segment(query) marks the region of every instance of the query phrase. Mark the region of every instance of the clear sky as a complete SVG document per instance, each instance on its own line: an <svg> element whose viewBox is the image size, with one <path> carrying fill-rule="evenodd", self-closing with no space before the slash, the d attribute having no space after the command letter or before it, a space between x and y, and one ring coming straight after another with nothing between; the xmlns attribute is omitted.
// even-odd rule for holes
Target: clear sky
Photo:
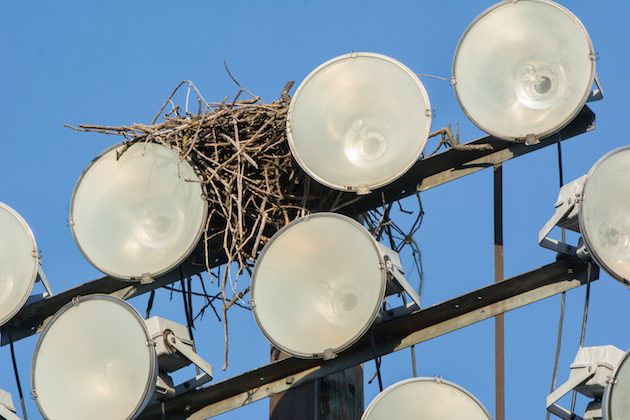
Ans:
<svg viewBox="0 0 630 420"><path fill-rule="evenodd" d="M32 227L43 256L43 266L55 291L61 291L98 277L100 273L81 257L67 225L70 197L76 181L89 160L120 139L94 134L81 134L63 128L62 123L124 124L149 121L173 88L182 79L194 80L208 100L219 100L238 91L223 69L224 59L243 85L268 101L276 99L288 79L298 83L320 63L348 51L371 51L393 56L417 72L450 77L453 53L464 28L493 1L296 1L288 2L114 1L101 2L58 1L0 2L0 200L18 210ZM426 304L437 303L493 282L492 173L487 170L424 193L425 223L416 238L424 254ZM627 136L630 55L627 2L562 2L584 22L599 54L598 71L605 90L605 100L591 104L597 115L597 130L564 142L565 180L571 180L585 173L602 154L628 143ZM509 162L504 170L506 276L512 276L552 262L555 254L537 247L537 232L551 215L558 190L555 148L549 148ZM506 417L511 420L542 418L552 372L560 298L555 297L506 315ZM470 390L494 414L494 321L486 321L417 346L420 375L439 375ZM198 351L215 367L217 381L265 364L270 349L248 311L232 311L231 365L222 373L222 325L209 315L196 326ZM630 333L625 322L630 292L605 274L593 285L586 345L612 344L625 350L630 348ZM433 129L459 122L464 140L483 135L463 116L448 82L423 78L435 112ZM583 288L568 293L565 329L558 382L564 382L578 346L584 296ZM387 386L412 375L408 350L383 358L383 381ZM30 363L37 336L15 345L24 389L30 392ZM217 417L222 420L265 419L269 403L265 400ZM15 404L19 405L8 348L0 348L0 387L13 393ZM153 313L184 321L179 298L169 302L168 292L160 291ZM378 392L377 384L366 385L366 405ZM145 310L146 296L131 301L141 312ZM38 418L39 414L29 398L29 417ZM374 372L373 362L365 365L366 379Z"/></svg>

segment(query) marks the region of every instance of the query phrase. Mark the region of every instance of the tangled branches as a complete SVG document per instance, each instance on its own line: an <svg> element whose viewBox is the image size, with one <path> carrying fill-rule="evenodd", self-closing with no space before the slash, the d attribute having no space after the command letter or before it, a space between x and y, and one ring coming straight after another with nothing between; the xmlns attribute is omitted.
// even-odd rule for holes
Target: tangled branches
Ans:
<svg viewBox="0 0 630 420"><path fill-rule="evenodd" d="M238 281L245 274L251 276L257 254L276 231L293 220L314 211L335 211L359 199L354 195L329 189L311 180L293 161L285 131L292 82L287 83L278 100L266 104L242 87L225 68L239 89L233 99L226 98L220 102L207 102L192 82L182 81L166 100L151 123L122 126L80 125L74 130L122 136L127 146L135 142L156 142L175 149L182 160L190 160L197 170L209 205L209 210L204 229L205 263L211 280L218 283L219 292L212 296L208 294L202 280L203 293L196 293L208 300L197 316L192 313L192 290L190 278L186 286L182 278L181 289L169 289L189 295L184 301L189 328L209 305L221 320L213 305L214 300L221 299L225 342L224 370L228 360L228 311L232 306L249 307L244 300L250 289L249 284L239 286ZM361 217L377 240L389 241L389 246L398 252L407 247L412 248L415 266L421 281L422 273L419 249L412 236L420 226L424 213L418 196L418 217L407 234L390 218L391 204L369 212ZM226 257L224 268L213 267L209 256L219 242ZM182 105L176 105L175 96L186 94ZM147 308L148 313L153 302L152 295ZM246 99L240 99L243 93L250 96ZM399 207L403 213L414 213Z"/></svg>
<svg viewBox="0 0 630 420"><path fill-rule="evenodd" d="M289 222L312 211L334 211L349 200L347 195L324 187L312 181L293 163L285 132L286 118L290 99L289 92L294 82L287 83L278 100L265 104L256 95L246 99L239 99L246 90L233 79L240 88L234 99L211 103L206 101L191 81L181 82L167 99L151 124L136 124L125 126L80 125L72 128L81 131L96 132L123 136L127 144L141 141L161 143L177 150L181 160L189 159L197 169L209 204L209 211L205 226L205 242L206 267L209 273L213 268L208 258L210 245L220 238L227 262L219 277L219 283L223 305L223 318L226 343L226 364L228 331L227 311L235 304L248 305L242 300L249 291L249 285L239 288L238 279L244 273L250 274L257 254L271 235ZM174 104L174 98L182 87L187 87L183 107ZM189 111L196 101L196 112Z"/></svg>

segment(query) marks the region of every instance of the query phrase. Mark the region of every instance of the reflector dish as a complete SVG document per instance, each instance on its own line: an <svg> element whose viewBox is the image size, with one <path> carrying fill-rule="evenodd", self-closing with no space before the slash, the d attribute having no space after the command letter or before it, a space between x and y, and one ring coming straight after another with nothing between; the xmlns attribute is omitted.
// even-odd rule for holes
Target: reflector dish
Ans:
<svg viewBox="0 0 630 420"><path fill-rule="evenodd" d="M34 398L40 411L46 419L80 420L89 419L102 420L131 418L141 411L152 396L157 378L156 356L152 341L142 318L130 305L120 299L105 295L90 295L68 304L58 311L44 329L35 349L31 374Z"/></svg>
<svg viewBox="0 0 630 420"><path fill-rule="evenodd" d="M469 392L455 384L438 378L414 378L399 382L382 391L370 404L363 415L361 420L389 420L394 419L417 420L491 420L490 415L480 402Z"/></svg>
<svg viewBox="0 0 630 420"><path fill-rule="evenodd" d="M604 394L602 406L603 412L603 418L607 420L622 420L626 419L630 410L630 361L629 363L630 352L626 353L609 381Z"/></svg>
<svg viewBox="0 0 630 420"><path fill-rule="evenodd" d="M584 186L579 212L580 230L590 253L598 264L614 277L625 283L629 283L630 279L630 148L625 147L611 152L600 159L590 170Z"/></svg>
<svg viewBox="0 0 630 420"><path fill-rule="evenodd" d="M318 67L301 83L291 101L287 121L287 132L290 148L298 164L315 180L334 189L354 191L363 193L387 184L406 172L420 156L430 131L431 115L429 99L423 86L414 73L401 63L389 57L371 53L353 53L334 58Z"/></svg>
<svg viewBox="0 0 630 420"><path fill-rule="evenodd" d="M17 212L5 204L0 203L0 326L4 324L14 316L26 302L31 293L36 280L39 266L37 246L32 232L28 225Z"/></svg>
<svg viewBox="0 0 630 420"><path fill-rule="evenodd" d="M278 231L267 244L258 258L252 279L252 305L256 322L272 344L284 351L298 357L315 358L338 352L348 347L361 337L374 321L384 297L386 282L386 272L381 266L383 259L380 249L364 227L348 217L333 213L318 213L295 220Z"/></svg>
<svg viewBox="0 0 630 420"><path fill-rule="evenodd" d="M497 137L508 140L525 140L531 142L558 131L570 122L582 108L590 94L595 75L595 54L589 35L577 17L560 5L546 0L521 0L499 3L482 13L468 28L463 35L456 50L453 66L454 86L457 98L465 113L479 128Z"/></svg>
<svg viewBox="0 0 630 420"><path fill-rule="evenodd" d="M76 186L72 199L70 216L73 235L84 256L96 267L111 276L123 279L138 279L144 277L155 277L166 272L180 264L190 253L199 241L207 212L207 204L200 184L198 178L192 165L186 161L180 162L177 152L163 145L151 143L134 143L117 160L117 153L123 150L123 145L117 145L105 151L94 160L83 173Z"/></svg>

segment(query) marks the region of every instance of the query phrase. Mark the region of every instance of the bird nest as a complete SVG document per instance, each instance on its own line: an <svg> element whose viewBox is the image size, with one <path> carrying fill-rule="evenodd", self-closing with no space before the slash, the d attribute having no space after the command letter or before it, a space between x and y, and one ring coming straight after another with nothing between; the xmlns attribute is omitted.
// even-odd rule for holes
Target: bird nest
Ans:
<svg viewBox="0 0 630 420"><path fill-rule="evenodd" d="M167 288L189 295L184 300L188 324L192 334L195 319L210 306L224 326L225 346L224 370L227 366L228 334L228 310L234 306L249 308L245 298L250 289L249 282L239 285L239 280L246 272L251 277L256 257L273 233L293 220L315 211L337 211L354 203L359 198L352 194L330 189L314 181L300 169L292 157L285 130L292 82L287 83L277 100L266 103L242 87L225 67L228 73L239 89L233 99L226 98L219 102L207 102L192 81L182 81L166 100L150 124L133 124L124 126L82 125L68 127L76 130L122 136L127 146L137 142L155 142L171 147L177 151L182 161L187 159L196 165L209 207L204 232L205 265L211 279L217 282L218 293L209 296L202 279L203 293L193 292L189 278L187 284L182 280L181 289ZM424 213L418 193L417 198L418 207L412 211L404 210L399 202L399 215L412 215L414 220L407 230L401 229L390 217L394 202L361 215L361 220L377 240L385 241L390 247L398 252L407 247L412 251L414 264L422 284L421 254L413 236L420 226ZM450 129L441 129L430 135L443 137L438 146L462 147L454 143ZM208 301L195 316L192 309L192 293L204 296ZM217 246L223 249L225 266L222 271L212 256L217 252ZM222 318L218 313L213 303L216 299L222 302ZM148 314L153 301L153 294L146 309Z"/></svg>

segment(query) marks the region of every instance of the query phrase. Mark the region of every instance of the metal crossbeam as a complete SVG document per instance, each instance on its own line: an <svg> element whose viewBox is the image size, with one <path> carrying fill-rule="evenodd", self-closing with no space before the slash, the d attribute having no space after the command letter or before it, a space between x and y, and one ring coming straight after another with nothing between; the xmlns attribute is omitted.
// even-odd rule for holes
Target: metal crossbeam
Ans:
<svg viewBox="0 0 630 420"><path fill-rule="evenodd" d="M492 146L492 150L458 150L454 149L420 160L403 176L387 186L377 190L366 196L353 197L352 204L340 209L340 213L353 216L414 194L443 184L483 169L556 143L558 139L565 140L594 129L595 115L586 105L573 121L559 133L543 139L537 144L528 146L524 144L505 141L489 136L467 143L473 145L488 144ZM40 332L54 313L77 296L82 296L95 293L105 293L128 299L151 291L179 280L181 275L177 269L148 284L143 284L127 282L106 276L80 285L51 297L25 306L11 321L0 328L1 346L9 343L7 332L10 330L14 342ZM186 277L201 273L206 269L201 248L189 260L182 265L182 274ZM218 266L226 261L220 245L209 247L211 267Z"/></svg>
<svg viewBox="0 0 630 420"><path fill-rule="evenodd" d="M586 283L587 263L575 257L562 259L533 271L502 281L450 300L406 315L386 314L384 321L375 325L360 341L334 359L326 361L320 359L308 360L290 357L198 390L179 396L165 403L166 417L170 419L204 419L239 407L310 382L346 368L371 360L375 355L369 339L370 334L374 335L377 355L382 356L439 336L523 306L572 289ZM139 418L145 420L160 419L161 409L160 405L148 407ZM596 267L591 274L591 282L599 277Z"/></svg>

